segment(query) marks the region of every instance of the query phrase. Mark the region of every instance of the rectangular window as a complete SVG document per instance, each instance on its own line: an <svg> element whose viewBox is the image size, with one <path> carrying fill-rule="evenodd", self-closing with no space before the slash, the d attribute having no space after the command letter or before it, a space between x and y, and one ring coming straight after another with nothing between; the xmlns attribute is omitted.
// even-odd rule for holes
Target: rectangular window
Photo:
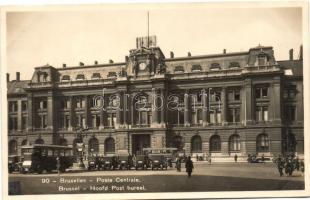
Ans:
<svg viewBox="0 0 310 200"><path fill-rule="evenodd" d="M228 92L228 100L233 101L234 99L234 92L235 91L231 90L229 91Z"/></svg>
<svg viewBox="0 0 310 200"><path fill-rule="evenodd" d="M268 88L262 88L262 97L265 98L268 96Z"/></svg>
<svg viewBox="0 0 310 200"><path fill-rule="evenodd" d="M22 101L22 111L27 111L27 106L28 102L26 101Z"/></svg>
<svg viewBox="0 0 310 200"><path fill-rule="evenodd" d="M13 101L9 102L9 111L12 112L17 112L17 101Z"/></svg>
<svg viewBox="0 0 310 200"><path fill-rule="evenodd" d="M140 118L141 116L140 120L140 124L144 124L143 125L147 124L147 112L145 111L141 112L140 113Z"/></svg>
<svg viewBox="0 0 310 200"><path fill-rule="evenodd" d="M184 111L182 110L180 111L178 111L178 116L179 124L184 124Z"/></svg>
<svg viewBox="0 0 310 200"><path fill-rule="evenodd" d="M9 120L9 130L17 130L17 117L10 117Z"/></svg>
<svg viewBox="0 0 310 200"><path fill-rule="evenodd" d="M256 88L255 91L255 98L261 98L261 89L260 88Z"/></svg>
<svg viewBox="0 0 310 200"><path fill-rule="evenodd" d="M66 129L68 129L70 125L70 117L71 116L67 115L65 117L65 125Z"/></svg>
<svg viewBox="0 0 310 200"><path fill-rule="evenodd" d="M240 100L240 91L235 90L234 93L235 91L234 96L234 100L237 100L235 101Z"/></svg>
<svg viewBox="0 0 310 200"><path fill-rule="evenodd" d="M23 116L22 119L22 130L26 130L27 128L27 116Z"/></svg>
<svg viewBox="0 0 310 200"><path fill-rule="evenodd" d="M227 118L228 122L234 122L234 109L229 109L227 114Z"/></svg>
<svg viewBox="0 0 310 200"><path fill-rule="evenodd" d="M191 113L192 117L191 115L192 124L197 124L197 116L196 115L197 113L195 111Z"/></svg>
<svg viewBox="0 0 310 200"><path fill-rule="evenodd" d="M198 109L197 112L197 124L202 124L202 109Z"/></svg>
<svg viewBox="0 0 310 200"><path fill-rule="evenodd" d="M262 57L258 57L258 64L259 66L263 66L266 65L266 57L264 56Z"/></svg>
<svg viewBox="0 0 310 200"><path fill-rule="evenodd" d="M235 122L240 122L240 109L238 108L236 109L235 110Z"/></svg>

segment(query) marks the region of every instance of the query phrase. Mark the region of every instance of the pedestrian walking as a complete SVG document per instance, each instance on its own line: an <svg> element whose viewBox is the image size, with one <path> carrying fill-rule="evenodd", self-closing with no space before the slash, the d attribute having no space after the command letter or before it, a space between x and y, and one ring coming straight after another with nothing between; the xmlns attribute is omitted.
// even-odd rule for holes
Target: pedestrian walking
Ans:
<svg viewBox="0 0 310 200"><path fill-rule="evenodd" d="M181 159L179 158L177 158L176 163L177 172L181 172Z"/></svg>
<svg viewBox="0 0 310 200"><path fill-rule="evenodd" d="M238 157L236 153L234 157L235 162L237 162Z"/></svg>
<svg viewBox="0 0 310 200"><path fill-rule="evenodd" d="M57 155L56 161L58 162L56 163L57 171L58 175L60 175L60 159Z"/></svg>
<svg viewBox="0 0 310 200"><path fill-rule="evenodd" d="M193 163L190 156L189 155L186 161L185 168L186 166L186 171L188 175L188 177L191 177L192 172L193 168L194 168Z"/></svg>
<svg viewBox="0 0 310 200"><path fill-rule="evenodd" d="M211 158L211 155L209 155L208 158L209 165L211 165L211 160L212 162Z"/></svg>
<svg viewBox="0 0 310 200"><path fill-rule="evenodd" d="M280 174L280 177L284 176L283 175L283 171L284 165L283 161L281 157L278 157L277 162L276 160L277 164L277 167Z"/></svg>

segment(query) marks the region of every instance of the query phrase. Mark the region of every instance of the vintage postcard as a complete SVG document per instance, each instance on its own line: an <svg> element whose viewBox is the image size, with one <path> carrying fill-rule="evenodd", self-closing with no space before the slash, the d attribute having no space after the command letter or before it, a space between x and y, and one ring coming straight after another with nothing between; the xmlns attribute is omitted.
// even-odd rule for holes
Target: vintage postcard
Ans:
<svg viewBox="0 0 310 200"><path fill-rule="evenodd" d="M110 4L63 6L1 7L1 96L3 199L157 199L208 198L303 197L309 195L309 137L306 133L309 128L309 91L309 46L308 5L306 1L259 3L247 2L148 4Z"/></svg>

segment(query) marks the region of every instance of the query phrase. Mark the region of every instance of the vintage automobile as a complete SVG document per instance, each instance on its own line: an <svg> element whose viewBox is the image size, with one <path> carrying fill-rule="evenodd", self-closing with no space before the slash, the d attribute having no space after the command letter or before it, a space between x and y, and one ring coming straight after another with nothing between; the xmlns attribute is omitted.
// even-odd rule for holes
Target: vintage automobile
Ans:
<svg viewBox="0 0 310 200"><path fill-rule="evenodd" d="M99 167L100 170L112 170L116 169L117 165L116 164L116 160L115 156L104 156L100 158L100 162Z"/></svg>
<svg viewBox="0 0 310 200"><path fill-rule="evenodd" d="M166 160L164 155L162 154L149 154L148 157L150 160L150 166L152 170L157 169L157 170L160 169L162 170L165 169L167 170L168 165L167 160Z"/></svg>
<svg viewBox="0 0 310 200"><path fill-rule="evenodd" d="M132 166L132 157L129 155L118 155L117 164L118 162L118 169L121 170L125 169L130 170Z"/></svg>
<svg viewBox="0 0 310 200"><path fill-rule="evenodd" d="M16 155L12 155L8 157L8 169L9 173L18 172L21 170L21 166L22 162L21 161L21 157Z"/></svg>
<svg viewBox="0 0 310 200"><path fill-rule="evenodd" d="M141 169L147 169L149 166L149 161L147 156L143 155L137 155L135 161L135 168L136 170Z"/></svg>
<svg viewBox="0 0 310 200"><path fill-rule="evenodd" d="M95 156L92 156L88 158L88 170L96 170L98 169L99 161L99 157Z"/></svg>

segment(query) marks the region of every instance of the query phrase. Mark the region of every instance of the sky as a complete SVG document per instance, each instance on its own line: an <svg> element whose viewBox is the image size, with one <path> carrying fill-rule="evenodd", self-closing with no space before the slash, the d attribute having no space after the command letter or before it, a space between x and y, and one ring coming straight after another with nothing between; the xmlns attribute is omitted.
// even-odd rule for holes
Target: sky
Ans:
<svg viewBox="0 0 310 200"><path fill-rule="evenodd" d="M147 36L147 12L149 11L150 35L157 35L157 44L162 50L166 57L169 57L169 52L173 50L175 57L187 56L187 52L191 52L192 56L221 53L225 49L229 52L247 51L259 44L266 46L274 46L276 60L288 60L288 51L293 47L295 59L299 53L299 47L302 43L302 9L296 7L284 8L270 7L265 8L245 7L241 8L235 7L218 7L205 4L175 5L161 5L101 6L95 9L62 10L27 12L7 12L7 37L6 41L7 49L7 69L13 81L15 78L15 72L19 71L23 80L31 78L35 67L47 64L56 67L61 67L64 62L69 66L77 66L80 61L86 64L93 64L96 59L100 63L108 63L110 58L116 62L124 62L125 56L129 54L129 50L135 48L135 37Z"/></svg>

